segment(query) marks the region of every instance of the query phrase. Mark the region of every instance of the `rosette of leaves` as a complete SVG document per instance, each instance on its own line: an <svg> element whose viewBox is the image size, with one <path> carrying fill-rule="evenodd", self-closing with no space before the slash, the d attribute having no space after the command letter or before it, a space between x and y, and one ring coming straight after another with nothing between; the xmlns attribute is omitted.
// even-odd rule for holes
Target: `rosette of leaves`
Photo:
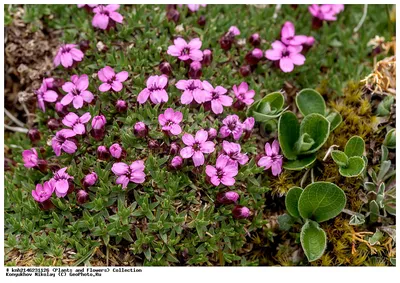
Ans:
<svg viewBox="0 0 400 283"><path fill-rule="evenodd" d="M327 237L324 230L320 227L319 223L326 221L335 217L344 209L346 202L346 196L342 189L332 183L326 182L316 182L309 185L304 189L298 187L294 187L289 190L286 196L285 203L288 214L284 214L277 219L282 230L289 230L292 224L298 222L303 224L300 235L300 241L308 261L314 261L320 258L323 254L326 248Z"/></svg>
<svg viewBox="0 0 400 283"><path fill-rule="evenodd" d="M365 156L363 156L365 148L365 142L360 136L354 136L348 140L345 147L344 152L339 150L334 150L330 153L332 158L339 167L339 172L342 176L347 177L355 177L360 175L365 169L367 164L367 160Z"/></svg>
<svg viewBox="0 0 400 283"><path fill-rule="evenodd" d="M342 117L337 111L333 110L328 110L326 107L325 101L321 95L321 94L316 91L312 89L302 89L297 95L296 98L296 104L299 110L304 117L310 114L316 113L321 115L325 117L329 121L330 125L330 130L331 132L339 126L342 121Z"/></svg>
<svg viewBox="0 0 400 283"><path fill-rule="evenodd" d="M396 146L396 138L395 134L396 134L395 128L389 130L386 135L383 143L386 147L390 149L394 149Z"/></svg>
<svg viewBox="0 0 400 283"><path fill-rule="evenodd" d="M389 115L391 111L391 107L395 100L393 96L387 96L377 105L376 115L381 117Z"/></svg>

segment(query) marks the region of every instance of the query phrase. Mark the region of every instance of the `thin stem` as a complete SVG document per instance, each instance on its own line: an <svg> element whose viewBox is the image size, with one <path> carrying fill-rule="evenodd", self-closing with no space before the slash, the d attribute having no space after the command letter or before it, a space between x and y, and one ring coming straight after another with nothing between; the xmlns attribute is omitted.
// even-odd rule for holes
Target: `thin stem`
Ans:
<svg viewBox="0 0 400 283"><path fill-rule="evenodd" d="M273 13L272 19L275 21L277 19L279 11L281 10L281 6L282 6L281 4L277 4L275 8L274 15Z"/></svg>
<svg viewBox="0 0 400 283"><path fill-rule="evenodd" d="M25 125L24 123L19 120L14 116L5 108L4 107L5 114L16 124L21 127L24 127Z"/></svg>
<svg viewBox="0 0 400 283"><path fill-rule="evenodd" d="M308 169L303 176L300 183L300 187L304 188L303 187L303 185L307 178L310 171L310 169Z"/></svg>
<svg viewBox="0 0 400 283"><path fill-rule="evenodd" d="M358 32L359 28L360 29L364 22L366 18L368 9L368 4L365 4L364 6L362 18L360 20L358 24L354 29L353 31L354 33Z"/></svg>
<svg viewBox="0 0 400 283"><path fill-rule="evenodd" d="M331 153L333 149L333 148L338 147L340 146L336 145L333 145L331 146L330 146L325 155L323 159L323 161L327 161L326 160Z"/></svg>
<svg viewBox="0 0 400 283"><path fill-rule="evenodd" d="M6 125L3 126L7 129L15 132L26 133L28 132L28 129L20 127L14 127Z"/></svg>

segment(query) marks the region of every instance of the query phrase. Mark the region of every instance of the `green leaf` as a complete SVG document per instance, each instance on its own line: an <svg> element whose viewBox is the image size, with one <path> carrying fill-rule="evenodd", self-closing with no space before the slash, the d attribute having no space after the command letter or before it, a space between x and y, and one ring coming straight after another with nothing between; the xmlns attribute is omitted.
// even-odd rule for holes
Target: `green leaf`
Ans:
<svg viewBox="0 0 400 283"><path fill-rule="evenodd" d="M374 245L378 243L382 238L384 234L378 229L376 229L376 231L368 240L368 242L372 245Z"/></svg>
<svg viewBox="0 0 400 283"><path fill-rule="evenodd" d="M298 108L304 117L305 116L306 116L313 113L322 114L320 115L325 116L326 108L325 102L322 96L316 91L312 89L304 89L298 93L296 97L296 103Z"/></svg>
<svg viewBox="0 0 400 283"><path fill-rule="evenodd" d="M339 112L333 110L330 114L326 116L326 118L330 123L330 132L334 131L338 126L342 123L343 119Z"/></svg>
<svg viewBox="0 0 400 283"><path fill-rule="evenodd" d="M346 202L346 196L342 189L332 183L324 182L316 182L307 186L303 191L299 199L299 207L298 205L299 212L302 218L307 219L312 219L318 222L326 221L335 217L340 213L345 206Z"/></svg>
<svg viewBox="0 0 400 283"><path fill-rule="evenodd" d="M372 223L377 222L379 215L379 207L376 201L374 200L373 200L369 203L370 219L370 220Z"/></svg>
<svg viewBox="0 0 400 283"><path fill-rule="evenodd" d="M320 258L323 254L326 248L326 236L325 231L320 228L318 223L308 220L303 226L301 230L300 237L301 244L305 254L309 262L314 261Z"/></svg>
<svg viewBox="0 0 400 283"><path fill-rule="evenodd" d="M329 132L330 125L328 120L324 117L322 115L313 113L306 116L301 123L300 128L300 137L307 133L310 141L311 138L314 142L310 148L310 149L306 151L298 152L298 154L309 154L315 152L320 148L321 148L328 138L330 131Z"/></svg>
<svg viewBox="0 0 400 283"><path fill-rule="evenodd" d="M286 231L290 230L290 229L295 222L295 218L287 214L282 214L284 215L279 215L277 221L278 219L279 228L284 231Z"/></svg>
<svg viewBox="0 0 400 283"><path fill-rule="evenodd" d="M310 154L312 155L298 157L300 158L300 159L288 161L283 164L283 168L289 170L298 171L308 167L309 166L315 162L316 158L316 154Z"/></svg>
<svg viewBox="0 0 400 283"><path fill-rule="evenodd" d="M379 104L376 112L377 116L387 116L390 114L390 110L391 106L394 102L394 97L392 96L386 96Z"/></svg>
<svg viewBox="0 0 400 283"><path fill-rule="evenodd" d="M254 104L248 108L246 115L249 117L254 117L255 120L260 123L269 121L269 120L277 118L281 115L284 102L284 95L280 92L274 92L267 95L263 98L253 103Z"/></svg>
<svg viewBox="0 0 400 283"><path fill-rule="evenodd" d="M357 215L352 215L349 221L349 224L352 225L357 226L355 225L360 225L365 223L365 218L364 216L360 214L355 214Z"/></svg>
<svg viewBox="0 0 400 283"><path fill-rule="evenodd" d="M292 187L288 192L286 196L285 201L286 209L291 216L299 218L300 216L298 208L298 201L303 191L303 189L299 187Z"/></svg>
<svg viewBox="0 0 400 283"><path fill-rule="evenodd" d="M385 145L387 148L392 149L396 147L396 142L395 129L393 128L387 133L384 140L383 145Z"/></svg>
<svg viewBox="0 0 400 283"><path fill-rule="evenodd" d="M361 174L365 167L365 163L363 158L358 156L353 156L348 159L348 163L346 167L340 166L339 168L339 172L342 176L347 177L355 177Z"/></svg>
<svg viewBox="0 0 400 283"><path fill-rule="evenodd" d="M346 154L343 152L338 150L334 150L331 152L331 156L334 161L340 166L347 166L348 162L348 158Z"/></svg>
<svg viewBox="0 0 400 283"><path fill-rule="evenodd" d="M357 136L354 136L350 138L346 144L345 149L344 151L348 158L355 156L362 156L364 152L365 145L364 141L361 137Z"/></svg>
<svg viewBox="0 0 400 283"><path fill-rule="evenodd" d="M294 149L297 141L299 139L300 127L298 120L296 116L293 112L288 111L288 112L283 113L279 120L278 125L278 137L280 146L285 157L291 160L296 160L297 154Z"/></svg>

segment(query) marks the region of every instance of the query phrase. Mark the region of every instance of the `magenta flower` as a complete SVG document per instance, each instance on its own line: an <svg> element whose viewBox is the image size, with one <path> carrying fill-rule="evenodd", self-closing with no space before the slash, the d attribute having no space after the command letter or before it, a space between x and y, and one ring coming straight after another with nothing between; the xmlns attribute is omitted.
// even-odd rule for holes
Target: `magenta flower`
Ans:
<svg viewBox="0 0 400 283"><path fill-rule="evenodd" d="M56 156L60 156L61 154L61 150L62 150L69 154L73 154L77 149L77 148L76 144L68 138L74 137L76 134L73 130L67 129L62 129L55 134L57 135L53 137L51 142L52 144L53 151L55 152Z"/></svg>
<svg viewBox="0 0 400 283"><path fill-rule="evenodd" d="M288 21L286 21L281 30L281 40L284 44L289 45L300 45L304 44L307 40L307 36L303 35L295 35L295 28L292 22Z"/></svg>
<svg viewBox="0 0 400 283"><path fill-rule="evenodd" d="M239 194L233 191L230 191L226 192L222 192L218 193L216 198L218 203L225 204L230 204L235 203L237 202L239 198Z"/></svg>
<svg viewBox="0 0 400 283"><path fill-rule="evenodd" d="M88 112L84 114L80 117L76 114L72 112L71 112L65 116L62 121L63 124L68 127L72 128L73 131L78 135L82 135L86 133L85 125L91 118L91 116L89 112Z"/></svg>
<svg viewBox="0 0 400 283"><path fill-rule="evenodd" d="M106 119L104 115L98 115L93 117L91 125L92 125L92 129L97 130L103 130L105 127L106 123Z"/></svg>
<svg viewBox="0 0 400 283"><path fill-rule="evenodd" d="M201 50L200 50L202 43L200 39L196 38L192 39L188 44L183 38L178 38L174 40L174 45L170 45L168 48L167 53L168 54L172 56L177 57L181 60L184 61L190 60L195 61L201 61L203 58L203 54Z"/></svg>
<svg viewBox="0 0 400 283"><path fill-rule="evenodd" d="M344 5L342 4L325 4L321 5L313 4L308 7L309 12L316 18L320 19L321 20L332 21L336 21L337 19L336 15L343 11L344 9Z"/></svg>
<svg viewBox="0 0 400 283"><path fill-rule="evenodd" d="M227 138L230 134L235 140L239 140L243 132L243 126L238 116L236 115L229 115L222 121L223 125L220 129L219 133L222 138Z"/></svg>
<svg viewBox="0 0 400 283"><path fill-rule="evenodd" d="M182 131L182 130L179 124L182 121L183 117L182 113L178 111L175 111L171 108L167 108L164 113L159 115L158 120L161 126L162 126L162 130L168 132L172 135L179 135Z"/></svg>
<svg viewBox="0 0 400 283"><path fill-rule="evenodd" d="M78 204L82 204L86 203L89 199L89 194L84 190L79 190L76 195L76 200Z"/></svg>
<svg viewBox="0 0 400 283"><path fill-rule="evenodd" d="M246 154L241 153L241 148L240 144L235 143L226 141L223 141L223 151L224 151L223 155L227 156L231 161L236 163L236 162L242 165L246 164L247 163L249 158L248 157Z"/></svg>
<svg viewBox="0 0 400 283"><path fill-rule="evenodd" d="M227 186L231 186L234 185L235 181L234 177L238 174L238 166L236 162L231 161L229 157L225 155L220 155L216 161L216 166L206 165L206 173L209 178L211 183L216 186L220 185L221 183Z"/></svg>
<svg viewBox="0 0 400 283"><path fill-rule="evenodd" d="M160 76L156 75L154 76L150 76L147 80L146 85L147 87L140 92L137 98L137 100L140 104L144 104L148 99L150 97L151 102L155 104L159 104L168 101L168 95L165 89L168 83L168 77L164 75Z"/></svg>
<svg viewBox="0 0 400 283"><path fill-rule="evenodd" d="M121 146L117 143L116 143L112 145L111 145L109 149L109 150L111 154L114 158L119 159L121 157L123 150Z"/></svg>
<svg viewBox="0 0 400 283"><path fill-rule="evenodd" d="M117 184L121 184L124 190L127 186L129 182L131 182L139 184L143 183L145 181L145 177L144 168L145 168L144 163L142 160L136 160L138 161L134 161L129 167L127 164L121 162L117 163L114 163L111 170L118 177L116 181Z"/></svg>
<svg viewBox="0 0 400 283"><path fill-rule="evenodd" d="M54 79L52 78L45 78L47 79L43 79L43 81L39 89L34 92L37 96L38 103L38 107L44 112L45 112L45 102L54 102L58 99L58 94L53 90L50 89L53 87L53 83Z"/></svg>
<svg viewBox="0 0 400 283"><path fill-rule="evenodd" d="M137 122L134 126L133 131L135 136L140 137L142 138L147 136L149 130L147 125L145 123L141 122Z"/></svg>
<svg viewBox="0 0 400 283"><path fill-rule="evenodd" d="M246 82L242 82L238 87L235 85L233 86L233 90L236 98L241 104L250 105L254 102L255 91L253 90L249 90L249 87L247 83Z"/></svg>
<svg viewBox="0 0 400 283"><path fill-rule="evenodd" d="M71 82L66 82L62 87L63 90L68 93L60 100L61 104L65 106L70 104L72 102L75 109L78 109L82 107L84 102L91 103L94 98L93 94L89 91L87 89L89 85L88 75L84 74L80 76L76 75L71 76Z"/></svg>
<svg viewBox="0 0 400 283"><path fill-rule="evenodd" d="M105 30L109 25L110 24L114 24L114 22L121 23L122 23L123 19L123 17L120 13L116 12L119 8L121 6L116 4L113 4L105 6L103 5L99 5L92 10L95 14L95 15L92 21L92 26L95 27Z"/></svg>
<svg viewBox="0 0 400 283"><path fill-rule="evenodd" d="M24 165L27 168L33 168L39 165L39 159L37 151L33 148L29 150L24 150L22 154Z"/></svg>
<svg viewBox="0 0 400 283"><path fill-rule="evenodd" d="M240 35L240 30L235 26L231 26L229 29L228 33L231 35L235 36Z"/></svg>
<svg viewBox="0 0 400 283"><path fill-rule="evenodd" d="M56 67L61 64L66 68L68 68L72 66L75 60L77 62L82 61L84 55L82 51L76 48L78 46L74 44L66 44L61 46L60 47L53 61L53 62Z"/></svg>
<svg viewBox="0 0 400 283"><path fill-rule="evenodd" d="M193 100L193 99L198 103L200 104L206 101L208 94L206 91L204 91L202 82L199 80L195 80L189 79L191 80L181 80L176 83L175 86L179 89L184 91L181 97L181 103L184 104L190 104Z"/></svg>
<svg viewBox="0 0 400 283"><path fill-rule="evenodd" d="M183 163L183 159L179 156L175 156L171 161L169 165L171 166L169 167L176 170L181 168Z"/></svg>
<svg viewBox="0 0 400 283"><path fill-rule="evenodd" d="M213 153L215 145L212 141L207 141L208 137L208 132L202 129L196 133L195 138L190 134L184 134L182 138L183 143L188 146L181 149L180 154L183 158L187 159L192 157L195 167L200 166L204 164L204 153Z"/></svg>
<svg viewBox="0 0 400 283"><path fill-rule="evenodd" d="M234 218L239 219L244 219L249 217L250 216L250 212L249 208L242 206L238 205L232 210L232 214Z"/></svg>
<svg viewBox="0 0 400 283"><path fill-rule="evenodd" d="M196 12L197 11L200 9L200 5L201 7L205 7L208 5L206 4L187 4L188 9L192 12Z"/></svg>
<svg viewBox="0 0 400 283"><path fill-rule="evenodd" d="M309 46L313 46L315 42L315 38L312 36L308 36L306 42L305 40L304 45Z"/></svg>
<svg viewBox="0 0 400 283"><path fill-rule="evenodd" d="M265 150L266 156L262 157L257 163L260 167L264 167L264 170L268 170L270 167L273 175L276 176L280 174L282 170L282 167L283 159L282 155L279 155L279 148L280 150L279 144L277 140L273 141L272 146L268 143L265 144Z"/></svg>
<svg viewBox="0 0 400 283"><path fill-rule="evenodd" d="M99 70L98 75L99 79L103 82L100 86L99 89L101 92L105 92L110 90L111 89L117 92L121 91L123 87L122 82L126 81L128 77L128 72L126 71L122 71L116 74L113 68L107 66Z"/></svg>
<svg viewBox="0 0 400 283"><path fill-rule="evenodd" d="M255 123L255 119L252 117L248 117L243 123L243 129L245 133L245 135L244 139L248 139L250 137L254 127Z"/></svg>
<svg viewBox="0 0 400 283"><path fill-rule="evenodd" d="M300 53L302 49L302 45L294 46L287 46L280 41L277 40L272 43L272 49L267 50L265 53L266 58L272 61L279 61L279 66L283 72L289 72L293 71L295 65L304 65L305 57Z"/></svg>
<svg viewBox="0 0 400 283"><path fill-rule="evenodd" d="M49 199L51 196L54 190L54 187L52 181L45 181L43 185L41 184L37 184L35 190L32 190L32 196L34 199L36 201L40 203L41 203Z"/></svg>
<svg viewBox="0 0 400 283"><path fill-rule="evenodd" d="M214 90L214 87L208 82L203 80L202 84L204 89L207 93L206 101L211 103L211 107L212 111L216 114L221 114L223 111L223 106L230 106L232 105L233 99L227 95L226 96L227 90L221 86L217 86Z"/></svg>
<svg viewBox="0 0 400 283"><path fill-rule="evenodd" d="M98 4L77 4L78 8L86 8L84 7L94 8L98 6Z"/></svg>
<svg viewBox="0 0 400 283"><path fill-rule="evenodd" d="M93 173L88 174L83 178L82 183L83 187L86 188L87 188L94 185L96 182L98 178L98 176L95 172L91 172Z"/></svg>
<svg viewBox="0 0 400 283"><path fill-rule="evenodd" d="M63 197L68 193L69 187L69 180L74 178L66 172L67 168L68 167L64 167L56 172L52 179L50 180L52 183L54 187L57 197Z"/></svg>

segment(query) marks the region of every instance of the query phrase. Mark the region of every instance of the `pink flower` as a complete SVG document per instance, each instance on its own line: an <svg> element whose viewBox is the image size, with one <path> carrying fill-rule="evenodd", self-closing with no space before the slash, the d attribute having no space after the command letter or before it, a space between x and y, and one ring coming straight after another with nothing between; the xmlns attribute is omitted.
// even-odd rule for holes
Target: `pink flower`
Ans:
<svg viewBox="0 0 400 283"><path fill-rule="evenodd" d="M284 44L289 45L300 45L304 44L307 40L307 36L303 35L295 35L295 28L292 22L288 21L286 21L281 30L281 40Z"/></svg>
<svg viewBox="0 0 400 283"><path fill-rule="evenodd" d="M56 67L61 64L66 68L68 68L72 66L74 61L78 61L76 62L82 61L84 55L82 51L76 48L78 46L74 44L67 44L60 46L60 47L55 57L53 62Z"/></svg>
<svg viewBox="0 0 400 283"><path fill-rule="evenodd" d="M142 138L147 136L149 130L147 125L143 122L140 121L135 124L133 129L134 131L134 135Z"/></svg>
<svg viewBox="0 0 400 283"><path fill-rule="evenodd" d="M277 140L273 141L272 146L268 143L265 144L265 150L266 156L262 157L258 162L259 167L264 167L264 170L268 170L270 167L273 175L276 176L280 174L282 170L282 167L283 159L282 155L279 155L279 148L280 150L279 144Z"/></svg>
<svg viewBox="0 0 400 283"><path fill-rule="evenodd" d="M72 130L68 129L62 129L56 133L56 136L52 138L52 146L54 153L55 151L56 156L60 156L61 154L61 150L62 150L69 154L73 154L77 149L77 148L76 144L68 138L74 137L77 134Z"/></svg>
<svg viewBox="0 0 400 283"><path fill-rule="evenodd" d="M94 185L96 182L98 178L98 175L94 172L91 173L86 175L82 181L82 184L84 188L87 188Z"/></svg>
<svg viewBox="0 0 400 283"><path fill-rule="evenodd" d="M244 139L248 139L250 137L254 127L255 123L255 119L252 117L248 117L243 123L243 129L245 133L245 135Z"/></svg>
<svg viewBox="0 0 400 283"><path fill-rule="evenodd" d="M239 219L244 219L249 217L250 215L250 210L246 207L238 205L232 210L232 214L234 218Z"/></svg>
<svg viewBox="0 0 400 283"><path fill-rule="evenodd" d="M67 168L68 167L64 167L56 172L52 179L50 180L52 183L54 187L57 197L63 197L68 193L69 187L69 183L68 181L74 178L66 172Z"/></svg>
<svg viewBox="0 0 400 283"><path fill-rule="evenodd" d="M207 141L208 137L208 132L202 129L196 133L195 137L189 134L184 134L182 138L183 143L188 146L181 149L180 154L183 158L187 159L192 157L195 167L200 166L204 164L204 157L203 153L211 153L214 151L215 147L214 143L210 141Z"/></svg>
<svg viewBox="0 0 400 283"><path fill-rule="evenodd" d="M39 165L39 159L37 151L33 148L29 150L24 150L22 154L24 165L27 168L33 168Z"/></svg>
<svg viewBox="0 0 400 283"><path fill-rule="evenodd" d="M335 21L337 20L336 15L340 13L340 12L344 10L344 5L342 4L325 4L321 5L313 4L308 7L309 12L315 17L321 20L331 21Z"/></svg>
<svg viewBox="0 0 400 283"><path fill-rule="evenodd" d="M197 11L200 9L200 5L201 7L205 7L208 5L206 4L187 4L188 9L192 12L196 12Z"/></svg>
<svg viewBox="0 0 400 283"><path fill-rule="evenodd" d="M62 87L63 90L68 93L60 100L61 104L65 106L70 104L72 102L75 109L78 109L82 107L84 102L91 103L94 98L93 94L89 91L87 89L89 85L88 75L84 74L80 76L76 75L71 76L71 82L66 82Z"/></svg>
<svg viewBox="0 0 400 283"><path fill-rule="evenodd" d="M222 121L223 125L220 129L219 133L222 138L226 138L230 135L232 135L235 140L239 140L243 132L243 127L238 116L236 115L229 115Z"/></svg>
<svg viewBox="0 0 400 283"><path fill-rule="evenodd" d="M229 204L236 203L239 198L239 194L233 191L229 191L227 192L222 192L218 193L216 198L218 203L225 204Z"/></svg>
<svg viewBox="0 0 400 283"><path fill-rule="evenodd" d="M293 71L295 65L304 65L305 57L300 53L302 49L302 45L294 46L287 46L280 41L277 40L272 43L272 49L265 51L265 57L272 61L279 61L280 68L284 72L289 72Z"/></svg>
<svg viewBox="0 0 400 283"><path fill-rule="evenodd" d="M104 130L106 123L106 119L104 115L98 115L93 117L91 125L92 125L92 129L97 130Z"/></svg>
<svg viewBox="0 0 400 283"><path fill-rule="evenodd" d="M315 38L312 36L308 36L306 42L304 42L304 45L309 46L313 46L315 42Z"/></svg>
<svg viewBox="0 0 400 283"><path fill-rule="evenodd" d="M231 161L236 163L236 162L242 165L246 164L247 163L249 158L248 157L247 155L240 152L241 151L241 147L240 144L235 143L226 141L223 141L223 149L224 153L223 155L227 156Z"/></svg>
<svg viewBox="0 0 400 283"><path fill-rule="evenodd" d="M240 30L235 26L231 26L229 29L228 33L234 36L240 35Z"/></svg>
<svg viewBox="0 0 400 283"><path fill-rule="evenodd" d="M233 87L233 90L236 98L239 102L247 105L251 105L254 101L255 91L253 90L249 90L249 86L248 85L246 82L242 82L238 88L235 84Z"/></svg>
<svg viewBox="0 0 400 283"><path fill-rule="evenodd" d="M211 107L212 111L216 114L221 114L223 111L223 106L231 106L233 101L233 99L227 95L226 96L227 90L221 86L217 86L214 90L214 87L208 82L203 80L202 84L204 89L208 94L205 100L211 102Z"/></svg>
<svg viewBox="0 0 400 283"><path fill-rule="evenodd" d="M200 50L202 43L199 38L192 39L188 44L183 38L178 38L174 40L174 45L170 45L168 48L167 53L168 54L172 56L177 57L181 60L184 61L191 59L193 61L201 61L203 57L203 54L201 50Z"/></svg>
<svg viewBox="0 0 400 283"><path fill-rule="evenodd" d="M129 182L131 182L139 184L143 183L145 181L145 177L144 168L145 168L144 163L142 160L136 160L138 161L134 161L129 167L127 164L121 162L117 163L114 163L111 170L118 177L116 181L117 184L121 184L124 190L127 186Z"/></svg>
<svg viewBox="0 0 400 283"><path fill-rule="evenodd" d="M175 86L179 89L184 91L181 97L181 103L187 105L185 104L190 104L193 100L193 99L198 103L200 104L206 101L208 94L206 91L204 91L202 82L199 80L195 80L189 79L191 80L181 80L176 83Z"/></svg>
<svg viewBox="0 0 400 283"><path fill-rule="evenodd" d="M98 75L99 79L103 82L98 89L102 92L110 91L111 87L114 91L118 92L121 91L123 87L122 82L126 81L128 77L128 72L126 71L122 71L116 74L113 68L107 66L99 70Z"/></svg>
<svg viewBox="0 0 400 283"><path fill-rule="evenodd" d="M72 112L71 112L65 116L62 121L63 124L68 127L72 128L73 131L78 135L82 135L86 133L85 125L91 118L91 116L89 112L88 112L84 114L80 117L76 114Z"/></svg>
<svg viewBox="0 0 400 283"><path fill-rule="evenodd" d="M83 8L87 6L88 7L93 8L98 6L98 4L77 4L78 8Z"/></svg>
<svg viewBox="0 0 400 283"><path fill-rule="evenodd" d="M116 143L112 145L111 145L109 149L109 150L111 154L114 158L119 159L121 157L123 150L121 146L117 143Z"/></svg>
<svg viewBox="0 0 400 283"><path fill-rule="evenodd" d="M94 19L93 17L92 23L93 27L96 27L105 30L109 25L110 24L116 22L121 24L123 20L123 16L119 13L115 11L119 9L120 5L114 4L113 4L105 6L103 5L98 5L97 7L92 10L95 14Z"/></svg>
<svg viewBox="0 0 400 283"><path fill-rule="evenodd" d="M54 102L58 99L58 95L55 91L50 89L53 87L53 83L54 79L52 78L45 78L47 79L43 79L43 81L39 89L35 91L36 96L37 94L38 105L40 109L44 112L45 112L45 102Z"/></svg>
<svg viewBox="0 0 400 283"><path fill-rule="evenodd" d="M209 178L210 176L210 181L213 185L217 186L221 183L227 186L231 186L234 185L235 181L234 177L238 174L238 166L236 162L232 162L228 156L224 155L220 155L216 161L216 166L206 165L206 173Z"/></svg>
<svg viewBox="0 0 400 283"><path fill-rule="evenodd" d="M167 131L168 132L172 135L179 135L182 131L182 130L179 124L182 121L183 117L182 113L178 111L175 111L171 108L167 108L164 113L159 115L158 120L161 126L163 131Z"/></svg>
<svg viewBox="0 0 400 283"><path fill-rule="evenodd" d="M165 89L168 83L168 77L164 75L160 76L156 75L154 76L150 76L147 81L146 84L147 87L140 92L137 98L137 100L140 104L144 104L148 99L150 97L151 102L155 104L159 104L168 101L168 95Z"/></svg>
<svg viewBox="0 0 400 283"><path fill-rule="evenodd" d="M40 203L41 203L49 199L51 196L54 190L53 183L50 181L45 181L43 185L41 184L37 184L35 190L32 190L32 196L34 199L36 201Z"/></svg>
<svg viewBox="0 0 400 283"><path fill-rule="evenodd" d="M183 163L183 159L179 156L175 156L171 161L169 165L171 166L169 167L176 170L181 168Z"/></svg>

